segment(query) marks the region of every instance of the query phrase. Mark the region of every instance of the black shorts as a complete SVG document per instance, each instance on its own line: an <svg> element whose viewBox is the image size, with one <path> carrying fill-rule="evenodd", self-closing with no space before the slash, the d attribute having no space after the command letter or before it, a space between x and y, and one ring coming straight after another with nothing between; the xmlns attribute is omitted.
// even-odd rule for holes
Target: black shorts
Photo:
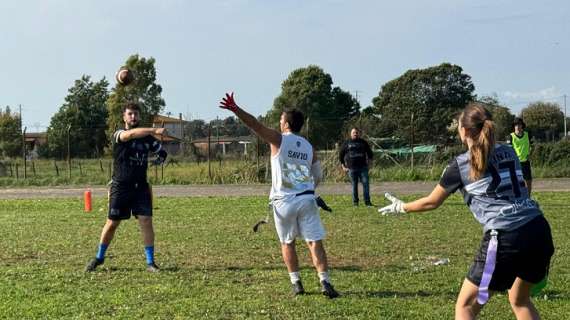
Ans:
<svg viewBox="0 0 570 320"><path fill-rule="evenodd" d="M498 237L498 244L495 269L492 275L489 289L495 291L503 291L510 289L516 277L520 278L531 283L538 283L547 275L550 264L550 259L554 252L554 248L549 224L544 217L540 215L517 229L508 232L499 230ZM491 236L489 230L484 236L479 250L466 278L479 287L485 264L487 250Z"/></svg>
<svg viewBox="0 0 570 320"><path fill-rule="evenodd" d="M526 162L521 162L521 167L524 181L525 180L532 180L532 175L530 161L524 161Z"/></svg>
<svg viewBox="0 0 570 320"><path fill-rule="evenodd" d="M131 215L140 216L152 216L152 198L149 184L146 182L141 183L133 183L129 184L121 183L111 183L108 218L111 220L122 220L129 219Z"/></svg>

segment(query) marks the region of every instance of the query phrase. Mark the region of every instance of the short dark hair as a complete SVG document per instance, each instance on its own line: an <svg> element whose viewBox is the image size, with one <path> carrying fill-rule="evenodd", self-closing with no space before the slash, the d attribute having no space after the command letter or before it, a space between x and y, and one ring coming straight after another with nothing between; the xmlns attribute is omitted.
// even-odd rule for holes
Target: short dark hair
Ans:
<svg viewBox="0 0 570 320"><path fill-rule="evenodd" d="M523 129L527 128L526 127L526 125L522 118L518 117L516 117L513 122L513 130L514 128L514 127L518 125L522 126Z"/></svg>
<svg viewBox="0 0 570 320"><path fill-rule="evenodd" d="M304 116L302 112L296 109L291 109L283 111L284 116L284 120L288 123L290 128L292 132L297 133L299 133L304 124Z"/></svg>
<svg viewBox="0 0 570 320"><path fill-rule="evenodd" d="M139 104L135 102L127 102L123 104L122 113L124 113L127 109L139 111L140 113L141 109L141 108Z"/></svg>

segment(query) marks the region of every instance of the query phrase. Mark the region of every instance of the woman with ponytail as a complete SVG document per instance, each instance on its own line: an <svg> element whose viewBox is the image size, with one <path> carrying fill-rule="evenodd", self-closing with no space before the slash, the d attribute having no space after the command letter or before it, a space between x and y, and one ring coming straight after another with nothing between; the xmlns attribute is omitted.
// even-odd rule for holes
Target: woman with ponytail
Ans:
<svg viewBox="0 0 570 320"><path fill-rule="evenodd" d="M481 103L472 102L464 109L459 118L458 129L461 140L468 150L450 161L439 182L430 195L406 204L388 193L385 197L393 203L378 210L383 214L415 212L437 209L448 196L458 190L462 193L464 200L478 222L483 226L484 234L479 248L458 296L455 308L455 319L474 319L488 300L494 291L507 291L511 307L517 319L539 319L539 315L531 300L531 293L544 286L554 248L549 225L537 203L530 198L522 174L520 162L511 146L495 144L495 129L491 114Z"/></svg>

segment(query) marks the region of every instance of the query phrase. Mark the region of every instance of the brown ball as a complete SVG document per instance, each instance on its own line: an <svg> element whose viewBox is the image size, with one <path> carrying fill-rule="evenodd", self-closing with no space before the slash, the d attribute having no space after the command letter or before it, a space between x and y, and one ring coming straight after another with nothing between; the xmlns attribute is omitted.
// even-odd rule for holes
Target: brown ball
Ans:
<svg viewBox="0 0 570 320"><path fill-rule="evenodd" d="M134 72L129 69L126 67L121 67L117 72L115 76L116 81L121 85L128 85L134 81L135 79Z"/></svg>

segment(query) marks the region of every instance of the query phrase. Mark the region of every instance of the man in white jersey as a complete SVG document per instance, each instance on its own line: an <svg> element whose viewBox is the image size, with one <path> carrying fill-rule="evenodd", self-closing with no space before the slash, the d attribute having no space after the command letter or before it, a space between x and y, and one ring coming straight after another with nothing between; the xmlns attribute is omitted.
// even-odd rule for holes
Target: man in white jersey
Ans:
<svg viewBox="0 0 570 320"><path fill-rule="evenodd" d="M311 144L299 134L304 122L304 117L302 113L296 110L292 110L283 112L280 119L280 127L281 133L262 124L254 117L242 109L236 104L232 94L227 94L220 103L220 107L231 111L251 129L266 142L270 144L271 156L272 186L270 196L273 205L275 225L281 243L282 255L290 276L294 296L305 293L300 277L298 260L295 245L296 236L302 236L306 242L311 254L313 263L317 271L322 288L322 293L329 298L337 298L339 294L330 283L326 253L322 241L325 235L325 231L320 219L314 193L314 189L322 177L322 171Z"/></svg>

